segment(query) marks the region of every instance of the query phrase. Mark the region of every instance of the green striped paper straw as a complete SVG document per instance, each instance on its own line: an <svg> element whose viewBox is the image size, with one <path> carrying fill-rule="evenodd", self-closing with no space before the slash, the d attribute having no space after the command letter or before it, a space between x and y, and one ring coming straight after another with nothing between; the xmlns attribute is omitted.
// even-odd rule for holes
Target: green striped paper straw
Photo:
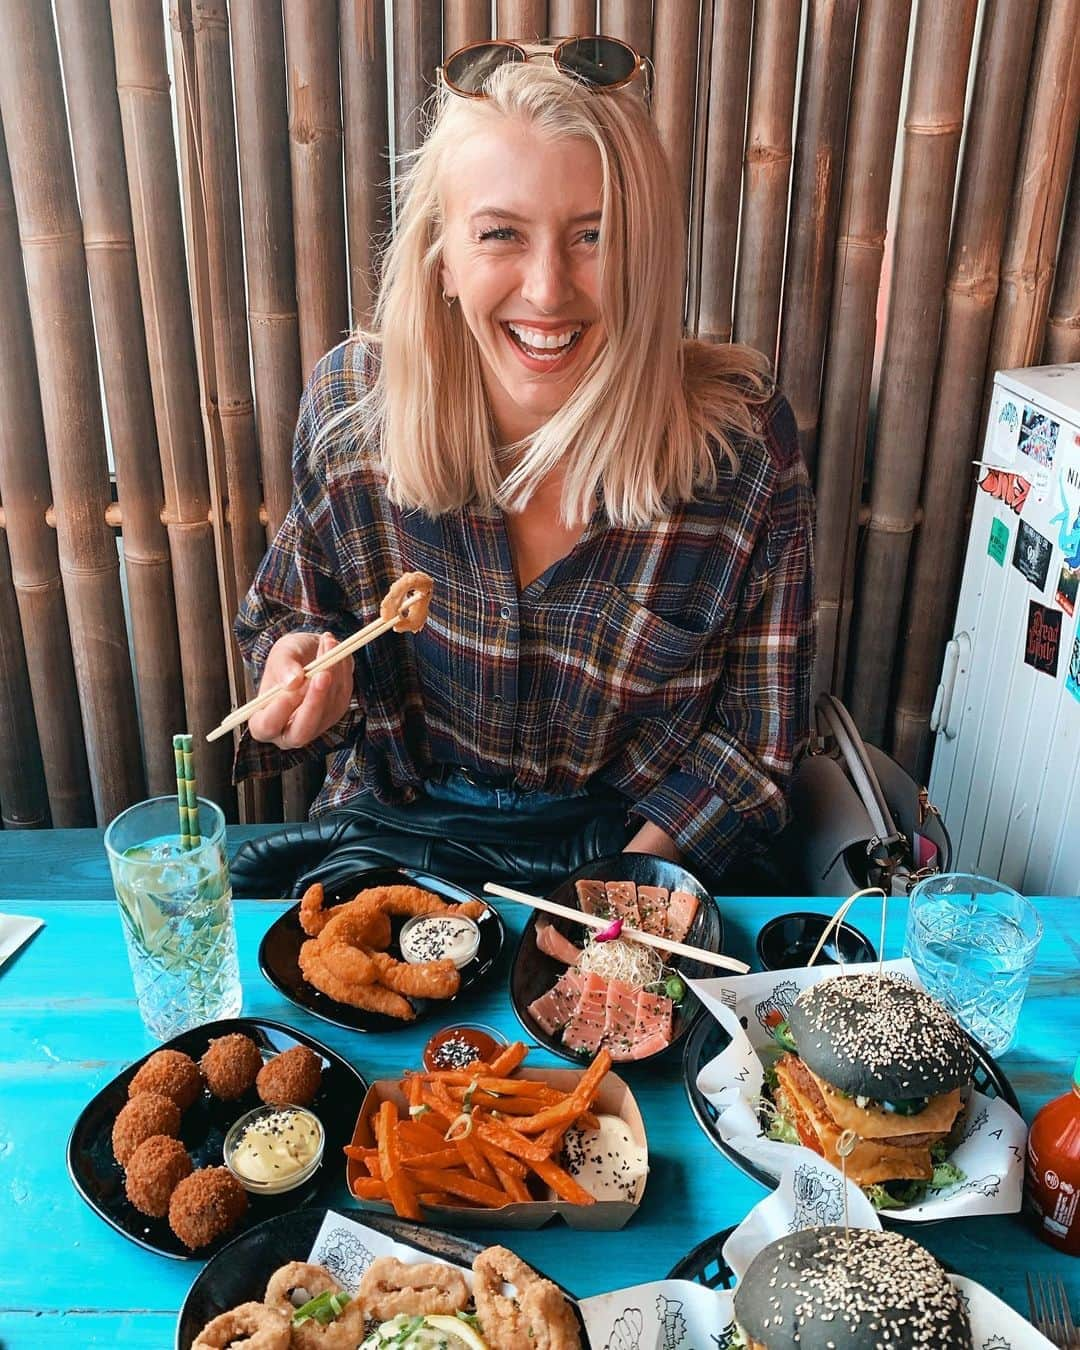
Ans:
<svg viewBox="0 0 1080 1350"><path fill-rule="evenodd" d="M189 734L176 734L173 738L174 757L176 772L181 848L188 851L201 846L199 811L193 757L193 737Z"/></svg>

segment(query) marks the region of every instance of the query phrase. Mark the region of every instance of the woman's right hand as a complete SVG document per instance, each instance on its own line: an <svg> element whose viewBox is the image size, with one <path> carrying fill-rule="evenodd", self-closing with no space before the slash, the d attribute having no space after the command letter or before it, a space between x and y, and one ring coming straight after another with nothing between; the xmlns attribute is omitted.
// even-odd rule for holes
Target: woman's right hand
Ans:
<svg viewBox="0 0 1080 1350"><path fill-rule="evenodd" d="M353 691L354 663L348 658L308 679L303 668L318 656L323 656L340 644L331 634L294 633L286 635L273 644L266 661L259 692L277 685L283 685L283 691L250 717L248 727L253 740L271 743L284 750L301 748L336 724L348 709Z"/></svg>

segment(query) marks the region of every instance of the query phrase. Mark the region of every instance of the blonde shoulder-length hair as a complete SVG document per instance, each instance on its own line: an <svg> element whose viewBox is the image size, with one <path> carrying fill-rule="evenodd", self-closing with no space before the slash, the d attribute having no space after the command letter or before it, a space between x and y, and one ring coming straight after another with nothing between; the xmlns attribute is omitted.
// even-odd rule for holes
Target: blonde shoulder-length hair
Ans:
<svg viewBox="0 0 1080 1350"><path fill-rule="evenodd" d="M429 133L404 169L396 234L385 255L373 329L358 335L372 348L374 372L370 389L348 418L365 443L378 448L391 501L436 516L471 503L521 510L540 481L558 465L565 472L560 514L567 524L590 519L600 485L608 518L618 526L646 525L703 489L715 488L723 459L737 470L736 438L756 436L752 407L771 394L767 359L747 347L685 341L682 326L684 234L682 215L666 155L639 91L595 92L541 60L498 68L481 100L440 94ZM582 139L597 146L603 173L600 243L600 310L607 338L566 403L524 443L500 450L495 444L478 349L457 305L450 308L442 300L440 270L444 221L441 173L454 148L476 128L504 118L521 120L545 137Z"/></svg>

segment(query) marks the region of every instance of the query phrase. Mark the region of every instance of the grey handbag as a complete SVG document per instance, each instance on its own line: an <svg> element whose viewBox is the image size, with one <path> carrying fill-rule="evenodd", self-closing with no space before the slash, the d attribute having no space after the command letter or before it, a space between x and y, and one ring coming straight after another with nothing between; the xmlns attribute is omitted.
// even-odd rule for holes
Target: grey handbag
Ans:
<svg viewBox="0 0 1080 1350"><path fill-rule="evenodd" d="M939 813L930 803L926 793L896 761L875 746L864 743L846 707L833 695L821 694L816 704L817 735L800 765L790 791L794 836L802 851L806 885L810 893L831 896L847 895L868 886L881 886L890 894L904 894L922 877L951 869L952 845Z"/></svg>

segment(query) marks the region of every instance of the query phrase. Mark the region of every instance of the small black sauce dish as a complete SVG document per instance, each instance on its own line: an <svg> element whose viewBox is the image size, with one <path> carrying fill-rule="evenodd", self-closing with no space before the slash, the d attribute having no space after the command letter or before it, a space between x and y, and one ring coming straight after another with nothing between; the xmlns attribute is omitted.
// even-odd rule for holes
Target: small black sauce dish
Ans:
<svg viewBox="0 0 1080 1350"><path fill-rule="evenodd" d="M796 912L778 916L767 923L757 935L756 948L759 960L764 970L780 970L806 966L829 919L828 915L811 912ZM861 932L845 922L831 931L815 964L858 964L877 961L876 949Z"/></svg>

